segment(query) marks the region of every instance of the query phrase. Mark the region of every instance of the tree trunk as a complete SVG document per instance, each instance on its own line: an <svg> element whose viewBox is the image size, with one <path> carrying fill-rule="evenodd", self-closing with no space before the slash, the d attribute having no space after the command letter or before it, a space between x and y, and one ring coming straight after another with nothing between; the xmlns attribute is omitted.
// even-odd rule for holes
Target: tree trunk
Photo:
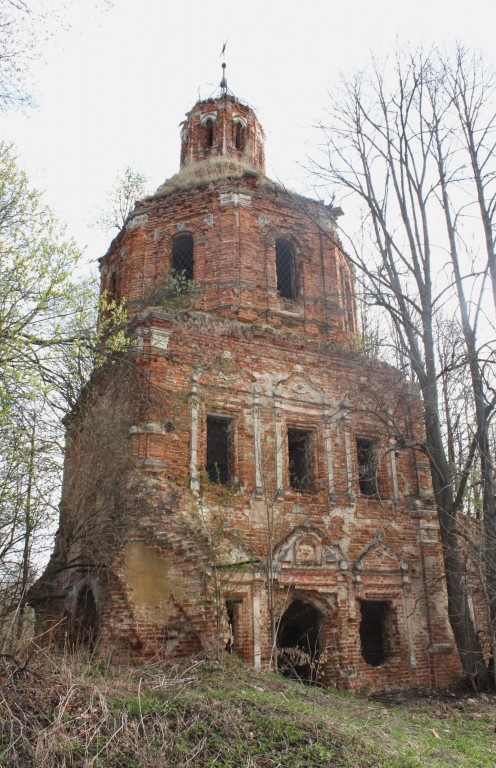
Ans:
<svg viewBox="0 0 496 768"><path fill-rule="evenodd" d="M32 521L31 509L32 501L35 465L36 429L36 415L33 414L30 442L28 470L28 480L26 492L25 507L24 535L21 579L21 599L19 605L19 611L17 627L17 636L21 637L24 626L25 610L25 598L29 580L29 574L31 551Z"/></svg>

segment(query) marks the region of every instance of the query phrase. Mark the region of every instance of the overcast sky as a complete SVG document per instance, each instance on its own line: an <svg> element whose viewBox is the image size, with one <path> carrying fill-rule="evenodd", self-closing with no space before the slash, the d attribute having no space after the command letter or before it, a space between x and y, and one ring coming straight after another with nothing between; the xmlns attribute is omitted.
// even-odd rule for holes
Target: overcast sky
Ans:
<svg viewBox="0 0 496 768"><path fill-rule="evenodd" d="M268 175L299 191L308 193L311 186L303 167L319 136L313 127L325 114L329 90L339 82L340 73L364 66L372 54L380 56L394 48L397 40L404 44L453 44L456 40L493 56L496 7L491 0L417 0L409 3L396 0L333 2L326 0L255 0L234 3L220 0L115 0L111 6L95 0L74 0L65 14L70 26L60 27L42 47L42 55L32 74L32 91L37 107L21 112L10 112L0 118L1 137L16 144L20 161L35 185L45 190L47 200L92 262L104 253L112 234L99 233L89 227L119 171L129 165L147 174L152 190L179 169L179 123L198 98L213 95L221 78L220 51L225 40L229 89L255 108L267 135L266 154Z"/></svg>

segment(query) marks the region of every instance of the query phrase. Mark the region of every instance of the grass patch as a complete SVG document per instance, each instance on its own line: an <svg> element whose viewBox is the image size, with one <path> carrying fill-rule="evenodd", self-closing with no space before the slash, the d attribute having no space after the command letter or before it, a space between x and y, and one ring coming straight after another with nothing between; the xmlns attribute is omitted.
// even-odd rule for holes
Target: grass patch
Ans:
<svg viewBox="0 0 496 768"><path fill-rule="evenodd" d="M230 658L221 663L196 659L176 666L160 663L138 668L111 669L106 673L90 660L61 658L54 655L39 655L21 673L5 668L0 687L0 765L27 768L77 768L87 766L111 768L187 768L313 768L318 765L327 768L416 768L420 766L494 768L496 761L496 698L486 695L457 698L451 695L390 697L382 701L335 691L307 687L268 672L255 671Z"/></svg>

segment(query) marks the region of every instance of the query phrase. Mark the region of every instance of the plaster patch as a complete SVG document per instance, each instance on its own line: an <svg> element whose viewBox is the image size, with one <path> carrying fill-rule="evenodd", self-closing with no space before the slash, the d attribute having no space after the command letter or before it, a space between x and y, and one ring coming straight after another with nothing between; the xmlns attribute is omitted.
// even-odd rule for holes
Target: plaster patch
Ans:
<svg viewBox="0 0 496 768"><path fill-rule="evenodd" d="M126 227L126 231L132 231L138 227L143 226L148 222L148 214L141 214L133 217L127 222Z"/></svg>
<svg viewBox="0 0 496 768"><path fill-rule="evenodd" d="M184 599L184 590L181 578L175 574L170 563L142 542L133 541L127 543L124 552L125 582L132 595L132 601L139 612L143 614L149 621L164 623L168 621L170 610L170 597L180 604Z"/></svg>

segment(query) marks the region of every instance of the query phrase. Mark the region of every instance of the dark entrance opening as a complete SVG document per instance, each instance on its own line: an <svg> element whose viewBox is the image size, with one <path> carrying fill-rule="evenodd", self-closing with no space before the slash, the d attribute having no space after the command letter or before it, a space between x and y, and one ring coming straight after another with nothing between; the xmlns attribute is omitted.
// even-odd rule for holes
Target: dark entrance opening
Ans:
<svg viewBox="0 0 496 768"><path fill-rule="evenodd" d="M98 615L93 592L90 587L86 586L80 591L77 602L73 630L74 644L88 647L91 651L95 647L98 630Z"/></svg>
<svg viewBox="0 0 496 768"><path fill-rule="evenodd" d="M317 677L322 619L319 611L311 605L295 599L281 617L277 637L277 646L278 668L284 676L308 682L315 682Z"/></svg>
<svg viewBox="0 0 496 768"><path fill-rule="evenodd" d="M390 602L384 601L364 601L361 604L360 636L363 659L372 666L380 666L391 656L394 637L395 617L394 610Z"/></svg>
<svg viewBox="0 0 496 768"><path fill-rule="evenodd" d="M242 601L240 598L232 598L226 600L225 606L226 612L226 616L229 629L229 638L224 649L232 654L240 649L240 618L239 614Z"/></svg>

